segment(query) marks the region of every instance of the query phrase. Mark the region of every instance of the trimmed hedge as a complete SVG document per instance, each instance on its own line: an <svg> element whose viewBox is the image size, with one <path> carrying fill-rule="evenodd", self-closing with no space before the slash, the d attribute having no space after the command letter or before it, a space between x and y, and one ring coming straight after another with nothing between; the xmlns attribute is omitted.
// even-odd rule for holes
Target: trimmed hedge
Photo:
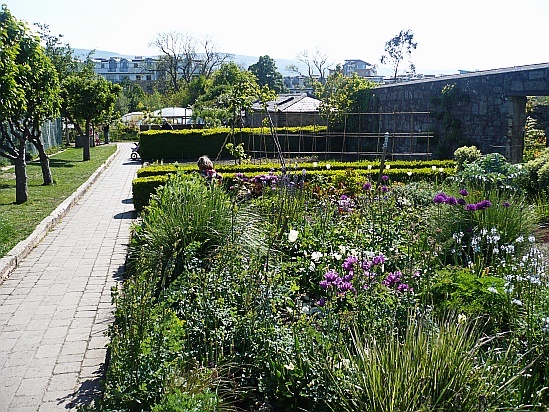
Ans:
<svg viewBox="0 0 549 412"><path fill-rule="evenodd" d="M207 155L213 158L221 151L221 157L229 157L230 153L224 148L224 143L228 142L227 138L231 130L227 128L215 128L213 129L189 129L168 131L162 130L150 130L140 133L140 158L147 160L184 160L195 159L203 155ZM299 139L284 139L288 135L300 135L326 131L326 126L309 126L305 127L277 128L282 146L292 151L298 151ZM242 143L248 145L253 135L267 134L271 131L266 128L243 128L236 130L231 141L236 145ZM270 138L262 146L262 150L274 151L274 142Z"/></svg>
<svg viewBox="0 0 549 412"><path fill-rule="evenodd" d="M335 162L327 162L323 161L318 163L315 168L311 162L298 163L296 168L294 163L288 163L286 167L288 171L306 169L308 173L316 171L328 170L326 165L330 164L330 170L347 170L352 169L369 171L371 173L379 173L380 161ZM449 169L455 169L455 162L451 160L434 160L432 161L394 161L386 162L390 167L387 171L398 169L407 171L411 170L431 168L434 166L438 169L443 168L447 174ZM257 164L225 165L220 164L215 166L216 171L226 174L235 173L256 173L258 174L268 172L272 169L276 171L280 171L280 163L269 162L271 163ZM142 177L174 173L177 171L188 172L197 170L197 166L193 165L185 165L169 164L167 165L154 165L145 167L137 171L137 177ZM370 164L372 169L367 169Z"/></svg>
<svg viewBox="0 0 549 412"><path fill-rule="evenodd" d="M144 177L137 178L132 181L132 185L133 201L134 207L137 212L141 212L145 206L149 205L149 200L151 195L156 192L157 188L165 184L168 179L169 175L164 173L163 175L159 175Z"/></svg>

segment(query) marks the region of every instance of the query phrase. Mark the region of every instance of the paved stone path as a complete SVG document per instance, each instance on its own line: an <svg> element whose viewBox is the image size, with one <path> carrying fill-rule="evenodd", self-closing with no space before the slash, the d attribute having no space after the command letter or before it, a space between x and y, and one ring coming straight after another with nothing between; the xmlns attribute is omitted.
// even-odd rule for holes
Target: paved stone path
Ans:
<svg viewBox="0 0 549 412"><path fill-rule="evenodd" d="M0 286L0 412L47 411L61 411L88 404L98 394L105 361L107 338L105 333L112 319L111 288L121 278L131 226L134 217L131 184L141 163L129 160L132 144L124 143L120 145L117 155L82 198L73 206L60 223L53 228Z"/></svg>

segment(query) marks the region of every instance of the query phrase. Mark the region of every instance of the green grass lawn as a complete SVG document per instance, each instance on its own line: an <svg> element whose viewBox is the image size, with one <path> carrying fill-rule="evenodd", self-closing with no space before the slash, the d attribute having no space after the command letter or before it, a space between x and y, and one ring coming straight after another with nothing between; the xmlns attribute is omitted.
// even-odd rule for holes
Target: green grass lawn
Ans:
<svg viewBox="0 0 549 412"><path fill-rule="evenodd" d="M15 177L13 168L0 172L0 258L4 255L19 242L27 237L32 233L36 226L93 174L97 169L116 149L115 145L91 147L91 160L86 162L82 161L82 149L71 148L50 157L50 163L51 171L55 184L51 186L44 186L39 161L29 163L27 167L29 199L25 204L19 205L15 204Z"/></svg>

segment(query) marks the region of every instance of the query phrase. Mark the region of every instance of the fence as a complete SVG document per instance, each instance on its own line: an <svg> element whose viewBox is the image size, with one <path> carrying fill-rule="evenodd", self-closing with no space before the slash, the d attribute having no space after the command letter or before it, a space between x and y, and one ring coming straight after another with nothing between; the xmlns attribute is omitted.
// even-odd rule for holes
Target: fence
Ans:
<svg viewBox="0 0 549 412"><path fill-rule="evenodd" d="M47 150L54 147L63 145L63 132L61 119L54 119L56 120L47 121L43 123L41 128L42 134L42 139L45 149ZM26 149L27 153L33 155L37 155L38 153L35 147L30 143L26 143ZM9 163L9 161L0 155L0 163Z"/></svg>
<svg viewBox="0 0 549 412"><path fill-rule="evenodd" d="M284 157L314 157L327 159L356 160L381 157L385 132L389 133L389 141L387 152L387 159L428 159L432 157L431 146L433 135L430 112L393 112L391 113L348 113L336 119L327 119L324 125L317 124L313 126L326 126L326 131L318 132L303 132L298 135L282 131L277 134ZM253 158L267 158L276 157L277 153L272 133L252 134L245 146L246 152ZM284 127L278 117L278 127Z"/></svg>

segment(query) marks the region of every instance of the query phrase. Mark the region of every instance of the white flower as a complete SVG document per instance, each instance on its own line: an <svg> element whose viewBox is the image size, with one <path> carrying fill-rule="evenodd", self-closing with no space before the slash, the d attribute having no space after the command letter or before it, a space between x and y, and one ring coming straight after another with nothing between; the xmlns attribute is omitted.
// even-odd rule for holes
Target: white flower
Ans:
<svg viewBox="0 0 549 412"><path fill-rule="evenodd" d="M408 171L407 174L409 176L413 175L412 174L412 171Z"/></svg>
<svg viewBox="0 0 549 412"><path fill-rule="evenodd" d="M523 306L522 300L521 302L519 299L513 299L512 298L511 303L518 305L516 306Z"/></svg>
<svg viewBox="0 0 549 412"><path fill-rule="evenodd" d="M327 165L326 163L326 169L328 169L328 171L331 167L332 166L328 163Z"/></svg>
<svg viewBox="0 0 549 412"><path fill-rule="evenodd" d="M342 245L339 245L338 247L340 252L342 253L340 254L345 254L346 252L346 246Z"/></svg>
<svg viewBox="0 0 549 412"><path fill-rule="evenodd" d="M321 252L316 252L316 251L312 253L311 257L313 261L318 261L321 257L322 259L323 253Z"/></svg>
<svg viewBox="0 0 549 412"><path fill-rule="evenodd" d="M497 294L498 294L498 292L496 288L494 287L489 287L487 290L492 293Z"/></svg>
<svg viewBox="0 0 549 412"><path fill-rule="evenodd" d="M289 370L293 370L295 369L295 365L294 364L290 362L291 363L286 365L285 363L284 367Z"/></svg>
<svg viewBox="0 0 549 412"><path fill-rule="evenodd" d="M463 323L467 321L467 319L466 315L462 314L459 314L457 319L458 321L458 323Z"/></svg>
<svg viewBox="0 0 549 412"><path fill-rule="evenodd" d="M342 255L337 253L335 253L331 255L337 260L341 260L342 259Z"/></svg>
<svg viewBox="0 0 549 412"><path fill-rule="evenodd" d="M534 243L535 242L535 238L533 235L528 237L528 241L531 243Z"/></svg>
<svg viewBox="0 0 549 412"><path fill-rule="evenodd" d="M371 170L372 169L372 165L370 163L367 167L368 170Z"/></svg>
<svg viewBox="0 0 549 412"><path fill-rule="evenodd" d="M288 241L292 243L296 241L298 236L298 231L294 230L290 230L288 234Z"/></svg>
<svg viewBox="0 0 549 412"><path fill-rule="evenodd" d="M442 167L437 170L441 173L444 171L444 167L443 169Z"/></svg>
<svg viewBox="0 0 549 412"><path fill-rule="evenodd" d="M385 169L390 169L390 165L386 164L388 165L385 165Z"/></svg>
<svg viewBox="0 0 549 412"><path fill-rule="evenodd" d="M432 166L432 170L435 171L437 170L437 167L436 166Z"/></svg>
<svg viewBox="0 0 549 412"><path fill-rule="evenodd" d="M313 162L313 166L315 169L318 165L318 163L317 162Z"/></svg>

